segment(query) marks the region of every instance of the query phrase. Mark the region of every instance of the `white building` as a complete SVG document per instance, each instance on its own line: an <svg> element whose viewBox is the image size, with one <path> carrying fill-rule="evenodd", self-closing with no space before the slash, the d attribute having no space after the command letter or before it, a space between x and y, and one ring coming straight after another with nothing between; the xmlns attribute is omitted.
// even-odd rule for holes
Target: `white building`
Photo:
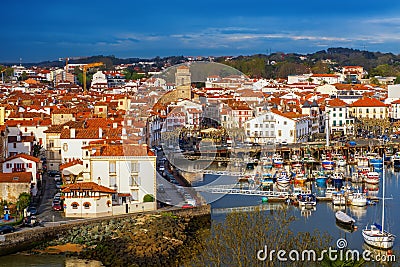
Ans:
<svg viewBox="0 0 400 267"><path fill-rule="evenodd" d="M41 178L38 172L39 165L40 161L38 158L25 154L19 154L8 158L3 161L2 164L3 173L21 173L19 172L28 173L32 173L31 184L31 191L32 195L36 195L37 189L37 182Z"/></svg>
<svg viewBox="0 0 400 267"><path fill-rule="evenodd" d="M244 123L247 141L263 144L270 142L275 143L275 120L274 115L271 111L264 110L264 112L260 112L255 118L249 120Z"/></svg>
<svg viewBox="0 0 400 267"><path fill-rule="evenodd" d="M309 116L300 114L293 112L288 112L284 113L275 109L272 109L276 123L275 124L275 131L276 141L281 143L281 142L285 141L289 143L298 143L307 142L311 134L311 127L309 127L310 121Z"/></svg>
<svg viewBox="0 0 400 267"><path fill-rule="evenodd" d="M106 187L97 184L93 182L82 182L67 185L62 191L65 197L64 202L64 209L65 217L82 217L86 218L104 216L109 216L113 215L112 195L116 193L116 191Z"/></svg>
<svg viewBox="0 0 400 267"><path fill-rule="evenodd" d="M114 204L121 204L125 203L130 204L142 203L145 195L151 195L156 199L156 157L152 152L148 152L147 145L129 144L124 144L116 141L112 143L102 144L93 143L83 148L83 165L84 169L83 176L84 181L90 181L109 188L116 190L117 194L112 195ZM156 202L154 202L153 209L156 209Z"/></svg>
<svg viewBox="0 0 400 267"><path fill-rule="evenodd" d="M330 134L341 131L342 135L353 134L354 132L354 119L350 118L349 114L348 105L343 101L337 98L332 99L334 100L330 100L326 106L326 113L328 114L329 128Z"/></svg>

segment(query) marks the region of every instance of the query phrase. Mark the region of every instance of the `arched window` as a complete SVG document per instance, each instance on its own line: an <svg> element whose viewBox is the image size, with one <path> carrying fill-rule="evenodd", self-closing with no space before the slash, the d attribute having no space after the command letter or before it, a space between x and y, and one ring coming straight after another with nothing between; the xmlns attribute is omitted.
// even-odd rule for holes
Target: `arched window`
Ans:
<svg viewBox="0 0 400 267"><path fill-rule="evenodd" d="M84 204L83 202L83 207L86 209L90 209L91 203L89 202L85 202Z"/></svg>
<svg viewBox="0 0 400 267"><path fill-rule="evenodd" d="M106 204L107 204L108 208L109 207L113 204L112 203L109 199Z"/></svg>
<svg viewBox="0 0 400 267"><path fill-rule="evenodd" d="M72 209L78 209L79 204L77 202L73 202L71 205Z"/></svg>

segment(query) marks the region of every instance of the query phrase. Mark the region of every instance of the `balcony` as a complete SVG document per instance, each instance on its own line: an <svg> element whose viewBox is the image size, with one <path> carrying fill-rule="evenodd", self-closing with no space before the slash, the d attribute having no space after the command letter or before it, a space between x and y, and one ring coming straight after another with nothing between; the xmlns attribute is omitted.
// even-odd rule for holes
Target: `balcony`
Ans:
<svg viewBox="0 0 400 267"><path fill-rule="evenodd" d="M26 169L24 168L12 168L12 172L14 173L15 172L26 172Z"/></svg>

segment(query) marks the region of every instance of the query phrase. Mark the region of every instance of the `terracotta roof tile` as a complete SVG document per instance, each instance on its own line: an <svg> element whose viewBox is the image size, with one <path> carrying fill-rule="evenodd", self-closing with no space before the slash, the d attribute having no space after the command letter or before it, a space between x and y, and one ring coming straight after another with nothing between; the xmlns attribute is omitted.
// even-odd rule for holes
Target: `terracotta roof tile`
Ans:
<svg viewBox="0 0 400 267"><path fill-rule="evenodd" d="M380 101L374 98L366 97L362 97L362 98L357 100L350 105L352 107L386 107L387 105Z"/></svg>
<svg viewBox="0 0 400 267"><path fill-rule="evenodd" d="M3 162L5 162L18 158L22 158L33 161L37 163L41 161L37 158L33 156L25 154L18 154L16 155L15 155L5 159Z"/></svg>
<svg viewBox="0 0 400 267"><path fill-rule="evenodd" d="M79 191L88 190L94 192L108 193L112 194L117 193L116 191L104 186L99 185L93 182L81 182L79 183L69 184L62 189L62 192L67 193L71 192L72 191Z"/></svg>
<svg viewBox="0 0 400 267"><path fill-rule="evenodd" d="M17 172L15 173L0 173L0 183L31 183L32 175L32 173L30 172Z"/></svg>

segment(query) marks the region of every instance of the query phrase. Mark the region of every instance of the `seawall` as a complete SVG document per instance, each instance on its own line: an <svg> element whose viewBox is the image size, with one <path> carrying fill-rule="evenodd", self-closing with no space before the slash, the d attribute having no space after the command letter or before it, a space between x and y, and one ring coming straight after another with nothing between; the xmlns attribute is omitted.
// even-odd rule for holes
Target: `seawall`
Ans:
<svg viewBox="0 0 400 267"><path fill-rule="evenodd" d="M211 209L209 205L205 205L189 209L182 209L178 208L174 209L151 211L152 212L137 213L95 218L88 219L70 222L63 224L52 226L38 227L0 236L0 256L6 255L27 250L41 245L49 241L65 239L70 235L72 230L77 231L82 228L88 229L97 227L105 230L106 232L108 226L116 224L122 224L128 220L138 220L146 215L153 216L157 221L157 216L167 213L175 216L184 218L185 221L189 222L190 227L198 227L196 221L198 218L201 223L211 221Z"/></svg>

